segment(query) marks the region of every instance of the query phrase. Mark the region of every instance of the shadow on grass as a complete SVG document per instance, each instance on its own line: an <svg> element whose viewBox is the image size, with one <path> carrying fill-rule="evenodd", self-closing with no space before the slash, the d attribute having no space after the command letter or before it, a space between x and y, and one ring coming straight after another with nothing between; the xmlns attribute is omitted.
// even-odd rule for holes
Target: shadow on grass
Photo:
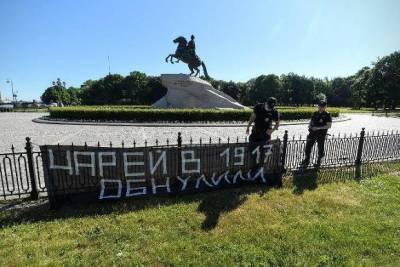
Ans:
<svg viewBox="0 0 400 267"><path fill-rule="evenodd" d="M244 203L247 199L247 195L250 193L258 193L263 196L271 187L263 186L258 188L253 188L257 190L248 191L250 188L239 188L228 190L222 194L211 194L206 198L203 199L198 207L198 211L204 213L206 217L202 225L202 230L207 231L214 229L218 223L219 218L221 214L232 211Z"/></svg>
<svg viewBox="0 0 400 267"><path fill-rule="evenodd" d="M255 194L264 195L271 188L265 185L247 185L240 188L233 188L188 195L166 196L160 196L137 199L133 199L127 198L115 201L103 201L89 200L86 198L75 197L69 200L66 200L63 206L56 210L50 210L47 199L42 199L38 201L29 201L19 200L9 201L2 206L0 202L0 228L25 223L43 222L71 218L82 218L92 216L104 215L112 213L117 214L121 214L129 212L185 203L200 202L197 211L203 213L206 217L201 226L204 231L209 231L216 227L222 213L233 211L246 201L249 194Z"/></svg>
<svg viewBox="0 0 400 267"><path fill-rule="evenodd" d="M306 190L315 190L317 187L318 174L318 170L316 169L307 169L303 170L297 170L292 172L293 193L296 194L301 194Z"/></svg>

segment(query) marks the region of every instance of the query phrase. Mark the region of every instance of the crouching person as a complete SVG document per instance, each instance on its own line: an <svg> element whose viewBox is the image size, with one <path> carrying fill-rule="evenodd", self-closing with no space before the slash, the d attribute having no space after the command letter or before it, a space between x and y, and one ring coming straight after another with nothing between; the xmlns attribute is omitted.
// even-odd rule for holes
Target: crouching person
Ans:
<svg viewBox="0 0 400 267"><path fill-rule="evenodd" d="M251 133L249 137L249 147L252 152L258 146L260 146L260 150L271 138L272 133L279 128L280 120L279 112L275 108L277 101L275 98L271 97L264 103L260 103L255 106L253 112L250 117L248 125L246 130L246 134L249 134L250 126L254 123ZM274 127L272 127L273 121L274 123ZM262 163L263 159L260 160Z"/></svg>
<svg viewBox="0 0 400 267"><path fill-rule="evenodd" d="M327 106L326 101L320 101L318 104L318 110L313 115L309 124L309 133L307 137L306 145L305 150L305 157L301 164L301 167L305 168L309 165L311 152L315 142L317 142L318 150L318 157L317 161L313 166L317 168L320 167L322 158L324 157L324 146L327 133L329 128L331 128L332 123L332 119L330 113L326 110Z"/></svg>

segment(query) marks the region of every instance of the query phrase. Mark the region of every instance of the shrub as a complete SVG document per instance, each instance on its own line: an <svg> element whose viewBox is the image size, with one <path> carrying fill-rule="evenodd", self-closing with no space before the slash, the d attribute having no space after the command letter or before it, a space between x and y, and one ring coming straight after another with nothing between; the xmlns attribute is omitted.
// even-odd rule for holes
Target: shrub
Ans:
<svg viewBox="0 0 400 267"><path fill-rule="evenodd" d="M244 121L248 120L252 110L229 110L207 109L165 109L141 108L109 107L91 107L84 106L80 107L74 107L50 108L50 117L60 119L83 120L96 120L103 121L108 120L145 122L166 121L192 122L199 121ZM315 110L314 108L310 108L306 109L300 109L280 110L282 120L292 120L309 119ZM339 113L339 109L329 109L333 117L337 117Z"/></svg>

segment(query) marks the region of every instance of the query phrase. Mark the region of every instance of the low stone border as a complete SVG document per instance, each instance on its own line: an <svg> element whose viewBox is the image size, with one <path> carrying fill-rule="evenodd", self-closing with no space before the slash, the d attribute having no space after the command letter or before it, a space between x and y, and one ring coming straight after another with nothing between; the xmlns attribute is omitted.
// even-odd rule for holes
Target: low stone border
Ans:
<svg viewBox="0 0 400 267"><path fill-rule="evenodd" d="M102 126L117 126L156 127L246 127L248 122L224 123L212 123L214 122L206 123L201 123L197 122L191 123L167 122L129 122L121 122L113 121L115 122L87 121L74 121L68 120L52 119L46 116L31 120L36 123L50 124L69 125L79 125ZM309 120L302 120L298 121L282 121L280 125L305 125L309 123ZM332 122L341 122L350 120L351 118L347 116L339 116L338 118L334 118Z"/></svg>

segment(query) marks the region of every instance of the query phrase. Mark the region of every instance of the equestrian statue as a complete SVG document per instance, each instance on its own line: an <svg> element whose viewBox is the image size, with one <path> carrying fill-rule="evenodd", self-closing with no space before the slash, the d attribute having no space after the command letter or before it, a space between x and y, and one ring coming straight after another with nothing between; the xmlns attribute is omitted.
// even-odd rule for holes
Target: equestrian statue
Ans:
<svg viewBox="0 0 400 267"><path fill-rule="evenodd" d="M195 39L194 35L191 35L191 39L188 43L185 37L179 36L181 37L176 38L173 42L178 44L175 54L171 54L166 57L166 63L169 59L171 64L177 63L181 61L187 64L191 72L189 75L193 75L195 73L196 78L200 72L198 67L201 65L203 69L204 75L206 79L210 79L209 75L208 75L206 67L204 63L198 56L195 51L195 44L194 39ZM177 61L173 62L173 58L177 59ZM195 71L193 71L196 70L196 74Z"/></svg>

